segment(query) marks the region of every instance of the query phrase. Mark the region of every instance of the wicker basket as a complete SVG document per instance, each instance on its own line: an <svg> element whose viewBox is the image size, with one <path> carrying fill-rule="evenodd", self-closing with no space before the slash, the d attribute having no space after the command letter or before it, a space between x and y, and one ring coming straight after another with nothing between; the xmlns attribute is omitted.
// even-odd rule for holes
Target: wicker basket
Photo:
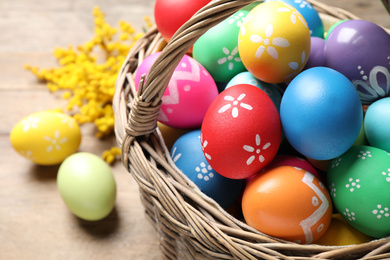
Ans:
<svg viewBox="0 0 390 260"><path fill-rule="evenodd" d="M255 230L226 212L214 201L202 193L173 163L157 125L157 120L162 96L173 72L178 63L199 37L209 29L254 0L215 0L197 13L179 30L165 48L151 69L143 87L137 92L134 85L133 74L144 58L164 47L163 39L156 29L152 29L131 49L117 79L115 96L113 101L116 120L116 138L122 149L122 160L125 167L134 177L140 188L140 195L148 218L155 228L160 240L160 247L164 259L311 259L315 258L326 259L379 259L390 258L390 237L362 244L343 247L312 245L301 245L268 236ZM312 0L312 4L325 20L356 19L356 16L344 10L327 6Z"/></svg>

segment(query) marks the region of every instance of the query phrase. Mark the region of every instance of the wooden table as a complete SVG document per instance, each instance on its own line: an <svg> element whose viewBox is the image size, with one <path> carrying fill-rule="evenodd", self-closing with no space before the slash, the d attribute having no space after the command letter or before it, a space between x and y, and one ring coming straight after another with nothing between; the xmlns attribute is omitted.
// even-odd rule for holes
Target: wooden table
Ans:
<svg viewBox="0 0 390 260"><path fill-rule="evenodd" d="M137 184L119 162L112 167L117 184L117 197L115 209L108 217L101 221L93 222L82 221L71 214L61 199L56 186L56 177L58 166L37 166L18 155L12 148L9 141L10 130L19 120L31 113L52 108L65 104L59 94L50 93L44 84L37 81L36 77L22 67L25 63L43 68L58 66L51 52L58 46L65 47L70 44L76 46L89 40L93 34L92 8L98 5L106 15L107 22L117 27L119 20L126 20L139 29L144 25L143 18L146 14L152 17L154 0L83 0L79 1L71 0L52 1L48 0L0 0L0 109L1 113L0 137L0 259L130 259L145 260L160 259L157 236L151 225L146 221L139 198ZM344 1L332 0L327 3L345 8L366 19L390 28L390 19L379 1L355 0ZM80 150L98 154L116 144L114 137L101 141L94 137L92 125L82 125L83 139Z"/></svg>

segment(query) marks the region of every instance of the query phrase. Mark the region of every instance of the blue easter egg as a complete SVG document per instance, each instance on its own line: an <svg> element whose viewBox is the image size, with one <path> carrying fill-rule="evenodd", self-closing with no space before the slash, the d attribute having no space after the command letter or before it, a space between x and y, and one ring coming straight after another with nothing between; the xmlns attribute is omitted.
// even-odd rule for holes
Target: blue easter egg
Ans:
<svg viewBox="0 0 390 260"><path fill-rule="evenodd" d="M244 182L243 180L236 180L227 178L217 173L208 163L203 153L200 138L201 130L194 130L183 135L177 139L172 148L171 152L171 156L175 164L189 179L195 183L202 192L219 203L221 207L226 209L233 204L241 193Z"/></svg>
<svg viewBox="0 0 390 260"><path fill-rule="evenodd" d="M282 125L286 138L293 147L299 152L305 156L317 160L329 160L341 155L345 152L353 145L359 134L363 120L363 111L359 96L352 83L342 74L332 69L324 67L315 67L304 71L294 78L286 89L281 102L280 114Z"/></svg>
<svg viewBox="0 0 390 260"><path fill-rule="evenodd" d="M247 84L252 85L262 90L269 96L279 112L280 108L281 97L281 93L284 91L276 84L267 83L262 81L261 81L255 77L249 72L241 72L232 78L228 83L225 89L229 88L235 85L242 84Z"/></svg>
<svg viewBox="0 0 390 260"><path fill-rule="evenodd" d="M324 38L324 27L321 19L318 13L308 1L304 0L268 0L264 2L275 1L281 1L288 4L292 6L299 11L299 12L303 17L307 23L310 31L311 36ZM298 19L296 15L295 18L293 13L291 17L292 21Z"/></svg>
<svg viewBox="0 0 390 260"><path fill-rule="evenodd" d="M390 131L389 133L390 125L390 97L386 97L378 100L371 104L368 108L365 115L364 123L364 127L367 140L371 146L377 147L390 153Z"/></svg>

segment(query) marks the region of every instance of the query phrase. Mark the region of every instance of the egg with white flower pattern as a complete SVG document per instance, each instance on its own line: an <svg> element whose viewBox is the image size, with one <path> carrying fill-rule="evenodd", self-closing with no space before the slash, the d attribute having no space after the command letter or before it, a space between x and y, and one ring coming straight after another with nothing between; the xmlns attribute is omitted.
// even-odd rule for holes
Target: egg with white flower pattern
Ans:
<svg viewBox="0 0 390 260"><path fill-rule="evenodd" d="M245 84L238 84L224 90L211 104L207 111L202 124L201 133L201 140L204 154L209 164L220 174L226 177L234 179L244 179L258 173L270 163L276 155L280 145L281 139L281 125L278 111L269 96L263 91L253 85Z"/></svg>
<svg viewBox="0 0 390 260"><path fill-rule="evenodd" d="M10 134L10 141L14 149L21 155L37 164L44 165L55 165L60 163L72 154L78 150L81 142L81 132L78 124L73 118L63 113L52 111L41 111L27 116L15 125Z"/></svg>
<svg viewBox="0 0 390 260"><path fill-rule="evenodd" d="M238 46L241 59L247 70L260 80L270 83L280 83L288 81L295 76L302 70L306 63L309 55L311 41L309 28L303 16L292 6L282 2L267 2L258 5L248 14L240 29Z"/></svg>
<svg viewBox="0 0 390 260"><path fill-rule="evenodd" d="M390 189L390 154L387 152L378 148L361 145L354 146L342 155L331 161L327 175L329 190L335 207L344 219L355 228L366 235L378 238L386 237L390 235L390 193L388 192Z"/></svg>

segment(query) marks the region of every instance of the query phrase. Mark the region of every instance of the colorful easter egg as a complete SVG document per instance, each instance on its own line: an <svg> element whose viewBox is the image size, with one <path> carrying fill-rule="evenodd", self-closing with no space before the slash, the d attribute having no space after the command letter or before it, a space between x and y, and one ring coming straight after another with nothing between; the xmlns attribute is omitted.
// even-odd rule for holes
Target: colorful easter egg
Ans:
<svg viewBox="0 0 390 260"><path fill-rule="evenodd" d="M15 125L10 134L10 141L14 149L21 155L37 164L44 165L55 165L60 163L72 154L78 150L81 142L81 132L78 124L73 118L63 113L52 111L41 111L27 116Z"/></svg>
<svg viewBox="0 0 390 260"><path fill-rule="evenodd" d="M370 145L384 150L390 153L390 131L389 133L390 125L390 97L386 97L376 101L369 106L365 115L364 124L366 137Z"/></svg>
<svg viewBox="0 0 390 260"><path fill-rule="evenodd" d="M239 53L245 67L257 78L265 82L272 83L281 83L289 80L299 73L305 65L310 51L310 33L306 22L300 13L292 6L282 2L267 2L257 5L247 16L241 28L239 35Z"/></svg>
<svg viewBox="0 0 390 260"><path fill-rule="evenodd" d="M376 100L389 95L390 91L390 35L380 26L364 20L350 20L342 23L335 27L326 40L325 49L325 56L326 66L334 69L345 75L353 84L358 92L363 104L369 104Z"/></svg>
<svg viewBox="0 0 390 260"><path fill-rule="evenodd" d="M226 88L232 87L232 86L240 84L247 84L255 86L262 90L270 97L278 111L280 110L281 94L284 90L276 84L272 84L260 81L249 72L245 71L247 72L242 72L238 74L231 79L226 86Z"/></svg>
<svg viewBox="0 0 390 260"><path fill-rule="evenodd" d="M208 196L213 199L223 208L229 208L237 199L242 192L243 180L235 180L227 178L217 173L208 163L203 153L200 138L201 130L194 130L183 135L175 142L171 151L171 156L175 164L190 180L194 182L201 191Z"/></svg>
<svg viewBox="0 0 390 260"><path fill-rule="evenodd" d="M82 219L93 221L102 219L110 213L114 207L116 198L116 185L114 177L108 164L98 156L90 153L80 152L72 155L65 159L58 171L57 184L61 197L71 212Z"/></svg>
<svg viewBox="0 0 390 260"><path fill-rule="evenodd" d="M202 136L201 140L204 153L207 160L213 169L223 176L234 179L242 179L247 178L261 171L275 156L279 148L281 140L281 128L280 121L277 110L272 101L265 92L251 85L242 84L236 85L225 90L216 98L210 106L205 116L201 130Z"/></svg>
<svg viewBox="0 0 390 260"><path fill-rule="evenodd" d="M291 166L303 169L311 173L318 178L321 179L322 177L318 171L306 160L302 158L296 156L284 154L278 154L274 159L267 167L268 168L282 166Z"/></svg>
<svg viewBox="0 0 390 260"><path fill-rule="evenodd" d="M390 157L389 153L381 149L369 146L354 146L345 153L332 161L327 174L329 191L330 191L336 209L347 222L355 228L365 234L377 238L386 237L390 235L390 193L388 192L390 188Z"/></svg>
<svg viewBox="0 0 390 260"><path fill-rule="evenodd" d="M156 0L154 8L154 16L157 28L166 41L169 41L176 31L187 21L200 9L206 5L211 1L209 0L199 0L195 1L187 0Z"/></svg>
<svg viewBox="0 0 390 260"><path fill-rule="evenodd" d="M345 20L341 20L336 22L330 26L330 27L327 31L325 36L325 40L327 40L328 37L333 30L335 28L340 24L344 22L350 20L348 19L343 19Z"/></svg>
<svg viewBox="0 0 390 260"><path fill-rule="evenodd" d="M284 133L288 141L298 152L307 157L318 160L327 160L335 158L345 152L353 145L359 134L363 120L363 114L362 107L359 96L351 82L344 76L340 73L332 69L323 67L315 67L304 71L291 81L282 98L281 104L280 115Z"/></svg>
<svg viewBox="0 0 390 260"><path fill-rule="evenodd" d="M356 229L346 222L344 218L339 214L333 214L331 222L327 230L324 235L315 242L316 244L330 246L339 246L354 245L369 242L372 238L362 233Z"/></svg>
<svg viewBox="0 0 390 260"><path fill-rule="evenodd" d="M267 169L253 178L246 187L242 199L242 207L244 218L248 225L263 233L290 241L304 244L308 244L314 242L322 236L326 231L330 223L332 215L332 205L329 193L323 184L312 174L302 169L290 166L280 166L273 168Z"/></svg>
<svg viewBox="0 0 390 260"><path fill-rule="evenodd" d="M174 72L162 97L162 103L158 120L162 123L169 126L177 128L199 128L201 124L208 107L218 94L218 89L213 79L206 69L195 60L186 54L181 60ZM152 65L160 53L160 51L147 57L138 68L135 77L135 82L137 90L142 74L147 75Z"/></svg>
<svg viewBox="0 0 390 260"><path fill-rule="evenodd" d="M304 0L267 0L264 2L275 1L281 1L290 5L297 9L297 10L303 17L307 23L310 30L310 33L312 37L318 37L323 38L324 36L324 27L321 19L320 18L319 14L308 1Z"/></svg>
<svg viewBox="0 0 390 260"><path fill-rule="evenodd" d="M305 66L305 70L306 69L314 67L324 66L325 64L324 47L325 49L325 40L321 38L317 37L311 37L311 48L309 57L307 62Z"/></svg>
<svg viewBox="0 0 390 260"><path fill-rule="evenodd" d="M168 151L169 150L171 149L173 145L179 137L190 131L189 129L182 129L171 127L159 122L157 122L158 128L163 138L164 142L167 147Z"/></svg>
<svg viewBox="0 0 390 260"><path fill-rule="evenodd" d="M243 21L248 13L246 10L240 10L219 24L210 29L196 41L193 47L193 58L206 68L216 82L227 82L237 74L246 70L246 69L242 62L238 52L238 34Z"/></svg>

